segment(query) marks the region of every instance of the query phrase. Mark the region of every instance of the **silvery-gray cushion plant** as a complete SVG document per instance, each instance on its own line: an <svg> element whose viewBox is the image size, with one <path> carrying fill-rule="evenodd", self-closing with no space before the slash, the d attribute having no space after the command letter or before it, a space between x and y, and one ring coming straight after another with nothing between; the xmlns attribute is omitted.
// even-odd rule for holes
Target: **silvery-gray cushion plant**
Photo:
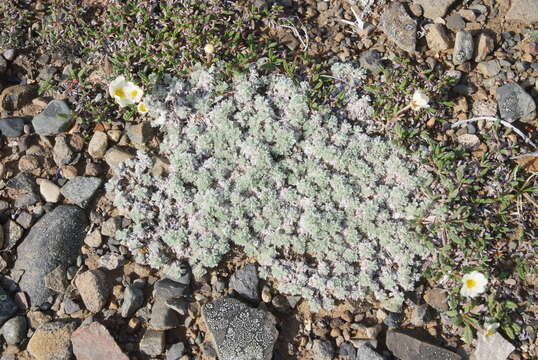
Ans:
<svg viewBox="0 0 538 360"><path fill-rule="evenodd" d="M115 206L121 207L134 224L117 235L140 262L162 270L171 277L178 276L181 261L188 261L197 277L219 265L225 256L233 251L240 251L257 261L262 277L276 279L280 292L309 299L312 309L329 308L337 301L348 299L358 300L370 293L381 299L402 299L404 291L412 290L429 251L412 230L411 222L428 214L434 206L420 189L432 180L421 164L420 155L410 155L385 138L371 134L368 130L370 109L367 97L361 95L360 89L365 73L349 64L334 64L331 71L344 105L338 108L308 106L308 85L282 75L261 75L256 66L231 82L219 81L219 68L198 68L185 78L166 78L148 98L153 125L160 128L164 137L158 155L170 161L169 171L164 175L152 175L155 155L139 152L136 158L125 163L119 176L111 180L107 187L114 197Z"/></svg>

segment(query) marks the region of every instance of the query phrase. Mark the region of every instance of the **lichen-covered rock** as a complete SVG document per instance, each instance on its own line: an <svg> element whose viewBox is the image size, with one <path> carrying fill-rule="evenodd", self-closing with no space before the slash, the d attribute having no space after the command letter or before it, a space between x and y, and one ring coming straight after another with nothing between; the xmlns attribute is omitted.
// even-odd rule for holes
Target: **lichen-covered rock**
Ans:
<svg viewBox="0 0 538 360"><path fill-rule="evenodd" d="M225 297L211 303L204 305L202 309L202 315L205 322L211 335L220 360L250 360L254 359L265 360L269 360L272 358L274 345L278 336L278 332L275 327L276 321L273 315L266 311L259 309L252 308L235 299Z"/></svg>
<svg viewBox="0 0 538 360"><path fill-rule="evenodd" d="M526 122L533 120L536 115L536 104L533 98L519 85L515 83L509 83L497 88L496 93L496 97L501 118L509 122L519 120Z"/></svg>
<svg viewBox="0 0 538 360"><path fill-rule="evenodd" d="M107 187L116 204L134 224L117 232L116 237L133 252L135 261L163 270L166 276L175 279L182 276L181 261L188 261L195 276L201 276L210 268L216 267L233 248L241 248L248 257L256 260L260 278L276 278L280 292L309 299L313 310L332 307L335 300L360 299L372 291L381 301L385 298L402 298L404 291L412 290L420 274L421 263L428 255L428 250L413 231L411 221L431 214L432 203L419 189L432 178L421 165L421 153L408 154L385 138L370 135L368 98L358 91L365 77L365 71L348 64L335 64L332 69L334 77L341 79L334 94L342 93L345 106L339 109L313 109L308 102L308 85L281 75L261 76L255 68L231 82L221 82L215 75L220 69L198 69L187 79L170 79L149 96L154 122L164 133L160 154L170 161L168 175L151 176L154 160L144 152L120 166ZM436 219L442 218L442 212L435 212Z"/></svg>

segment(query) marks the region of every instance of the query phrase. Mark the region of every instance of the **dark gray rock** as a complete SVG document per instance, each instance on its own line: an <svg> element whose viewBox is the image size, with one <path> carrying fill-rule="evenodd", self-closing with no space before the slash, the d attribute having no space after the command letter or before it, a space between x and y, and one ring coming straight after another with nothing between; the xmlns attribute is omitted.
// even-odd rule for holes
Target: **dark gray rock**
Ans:
<svg viewBox="0 0 538 360"><path fill-rule="evenodd" d="M471 33L467 31L457 31L456 35L453 53L453 63L456 65L464 64L463 63L472 59L474 52L474 43L473 38Z"/></svg>
<svg viewBox="0 0 538 360"><path fill-rule="evenodd" d="M356 355L355 360L383 360L384 358L369 346L365 344L359 347L358 346Z"/></svg>
<svg viewBox="0 0 538 360"><path fill-rule="evenodd" d="M429 321L431 312L429 307L428 304L421 304L423 305L418 305L414 306L411 314L411 318L410 320L413 325L419 327L423 326L425 322Z"/></svg>
<svg viewBox="0 0 538 360"><path fill-rule="evenodd" d="M437 18L442 17L446 14L448 9L456 0L416 0L415 3L421 5L423 10L423 16L432 20Z"/></svg>
<svg viewBox="0 0 538 360"><path fill-rule="evenodd" d="M268 360L272 358L274 345L278 336L278 332L275 326L276 320L272 314L264 310L252 308L234 298L224 297L212 302L204 305L202 309L202 316L212 337L219 360L249 360L253 359Z"/></svg>
<svg viewBox="0 0 538 360"><path fill-rule="evenodd" d="M14 203L14 207L18 209L27 207L35 204L41 201L41 200L40 196L36 193L32 192L29 193L21 194L16 197Z"/></svg>
<svg viewBox="0 0 538 360"><path fill-rule="evenodd" d="M22 227L13 220L9 220L3 227L4 233L3 231L4 241L4 247L6 250L10 250L14 248L22 237L24 231Z"/></svg>
<svg viewBox="0 0 538 360"><path fill-rule="evenodd" d="M166 304L166 300L161 298L156 298L154 303L152 309L150 320L150 325L152 329L161 330L167 330L176 328L180 327L182 323L179 317L177 312L172 309Z"/></svg>
<svg viewBox="0 0 538 360"><path fill-rule="evenodd" d="M338 355L343 358L345 359L354 360L356 355L356 350L352 344L348 342L344 342L346 343L341 344L338 349Z"/></svg>
<svg viewBox="0 0 538 360"><path fill-rule="evenodd" d="M179 342L177 343L172 345L166 352L166 360L178 360L186 353L186 349L184 344L183 342Z"/></svg>
<svg viewBox="0 0 538 360"><path fill-rule="evenodd" d="M186 298L171 298L166 300L166 305L170 308L175 311L179 314L183 316L187 315L188 309L188 302L184 299Z"/></svg>
<svg viewBox="0 0 538 360"><path fill-rule="evenodd" d="M461 360L461 356L453 352L425 342L398 331L391 330L387 332L386 339L386 346L393 354L393 355L402 360L432 360L436 359L443 360Z"/></svg>
<svg viewBox="0 0 538 360"><path fill-rule="evenodd" d="M154 285L153 296L157 299L162 299L166 300L172 298L181 297L187 295L188 287L184 285L170 279L165 278L157 281Z"/></svg>
<svg viewBox="0 0 538 360"><path fill-rule="evenodd" d="M16 316L5 322L2 327L1 332L7 344L11 345L15 345L19 343L26 338L27 330L27 322L25 316Z"/></svg>
<svg viewBox="0 0 538 360"><path fill-rule="evenodd" d="M32 228L18 248L18 258L13 269L24 272L19 282L20 288L28 294L32 305L39 305L46 301L48 297L55 293L44 285L44 277L53 270L60 265L67 265L75 262L83 242L85 234L85 227L89 224L85 212L76 206L62 205L43 216Z"/></svg>
<svg viewBox="0 0 538 360"><path fill-rule="evenodd" d="M257 303L260 301L259 286L259 280L256 265L254 264L247 264L242 268L236 271L231 277L229 283L229 287L237 292L240 296L249 301Z"/></svg>
<svg viewBox="0 0 538 360"><path fill-rule="evenodd" d="M525 122L531 121L536 115L536 104L533 99L522 87L515 83L508 83L496 89L496 98L501 118L506 121L511 122L518 120Z"/></svg>
<svg viewBox="0 0 538 360"><path fill-rule="evenodd" d="M31 175L25 172L21 172L14 177L8 180L6 184L7 187L12 189L19 190L31 191L36 189L36 185L35 178Z"/></svg>
<svg viewBox="0 0 538 360"><path fill-rule="evenodd" d="M14 301L5 291L1 286L0 288L0 326L3 324L9 319L14 316L18 309L17 305Z"/></svg>
<svg viewBox="0 0 538 360"><path fill-rule="evenodd" d="M61 100L52 100L47 106L44 111L34 117L32 123L35 130L39 135L46 136L56 135L61 132L67 131L72 125L74 121L73 114L66 103Z"/></svg>
<svg viewBox="0 0 538 360"><path fill-rule="evenodd" d="M383 320L383 323L387 326L393 328L399 327L403 319L403 315L399 313L389 312L388 316Z"/></svg>
<svg viewBox="0 0 538 360"><path fill-rule="evenodd" d="M121 307L121 314L123 318L128 318L138 310L143 305L144 301L144 294L142 289L135 286L130 285L125 288L123 299L123 303Z"/></svg>
<svg viewBox="0 0 538 360"><path fill-rule="evenodd" d="M324 360L331 360L334 358L335 352L335 348L332 342L323 340L316 339L313 343L312 350L312 351L315 357L315 359Z"/></svg>
<svg viewBox="0 0 538 360"><path fill-rule="evenodd" d="M382 65L382 60L383 54L377 50L369 50L364 52L359 58L360 66L368 70L374 74L380 73L380 68Z"/></svg>
<svg viewBox="0 0 538 360"><path fill-rule="evenodd" d="M22 136L25 122L25 119L21 117L7 117L9 118L0 119L0 134L12 138Z"/></svg>
<svg viewBox="0 0 538 360"><path fill-rule="evenodd" d="M77 176L71 180L65 185L61 189L61 194L68 200L73 203L82 207L85 207L98 190L102 183L102 179L95 177L85 177Z"/></svg>
<svg viewBox="0 0 538 360"><path fill-rule="evenodd" d="M401 3L391 3L383 12L380 19L380 24L383 31L392 42L402 49L410 53L414 53L416 46L416 39L417 25L416 21L409 16Z"/></svg>
<svg viewBox="0 0 538 360"><path fill-rule="evenodd" d="M63 302L63 306L64 313L68 315L72 314L81 310L81 309L80 305L72 300L71 298L67 297L66 297Z"/></svg>
<svg viewBox="0 0 538 360"><path fill-rule="evenodd" d="M151 356L157 356L161 354L164 350L165 344L165 332L163 331L148 329L144 334L140 343L140 351L145 354Z"/></svg>

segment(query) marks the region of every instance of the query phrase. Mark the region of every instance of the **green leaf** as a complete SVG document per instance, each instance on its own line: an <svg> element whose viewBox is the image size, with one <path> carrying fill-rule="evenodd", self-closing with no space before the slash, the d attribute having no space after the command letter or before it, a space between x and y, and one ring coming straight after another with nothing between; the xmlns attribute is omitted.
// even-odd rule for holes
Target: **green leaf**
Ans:
<svg viewBox="0 0 538 360"><path fill-rule="evenodd" d="M514 310L518 308L518 305L515 303L511 301L506 301L505 304L506 308L511 309L509 310Z"/></svg>
<svg viewBox="0 0 538 360"><path fill-rule="evenodd" d="M473 333L471 328L469 325L465 325L463 333L463 339L467 344L471 344L473 340Z"/></svg>

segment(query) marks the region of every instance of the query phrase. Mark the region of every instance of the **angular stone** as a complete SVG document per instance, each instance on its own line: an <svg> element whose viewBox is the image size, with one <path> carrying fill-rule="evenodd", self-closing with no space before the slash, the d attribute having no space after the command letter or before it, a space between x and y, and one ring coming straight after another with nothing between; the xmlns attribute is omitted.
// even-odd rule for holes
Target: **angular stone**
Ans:
<svg viewBox="0 0 538 360"><path fill-rule="evenodd" d="M45 275L44 280L45 287L54 291L60 294L64 293L69 283L66 276L66 265L60 265L54 269L49 273Z"/></svg>
<svg viewBox="0 0 538 360"><path fill-rule="evenodd" d="M179 314L183 316L187 314L188 310L188 302L183 298L172 298L166 300L166 305L171 309L175 311Z"/></svg>
<svg viewBox="0 0 538 360"><path fill-rule="evenodd" d="M480 33L478 40L478 43L476 53L475 61L478 62L484 61L490 53L494 50L495 42L493 38L489 35L484 33Z"/></svg>
<svg viewBox="0 0 538 360"><path fill-rule="evenodd" d="M366 51L360 56L359 61L361 67L368 70L374 74L378 74L382 65L382 53L374 49Z"/></svg>
<svg viewBox="0 0 538 360"><path fill-rule="evenodd" d="M184 285L170 279L166 278L159 280L154 284L154 288L153 293L154 298L159 299L167 300L167 299L185 296L187 294L188 286Z"/></svg>
<svg viewBox="0 0 538 360"><path fill-rule="evenodd" d="M39 184L40 188L40 193L46 202L55 203L57 203L59 200L61 192L60 191L60 187L51 181L50 180L42 179Z"/></svg>
<svg viewBox="0 0 538 360"><path fill-rule="evenodd" d="M450 40L446 31L445 27L441 24L429 24L425 26L426 32L426 38L428 46L432 50L437 52L441 51L446 50L450 47Z"/></svg>
<svg viewBox="0 0 538 360"><path fill-rule="evenodd" d="M426 291L424 297L425 302L433 308L440 312L445 312L449 310L448 303L448 294L446 290L441 289L437 288L433 288Z"/></svg>
<svg viewBox="0 0 538 360"><path fill-rule="evenodd" d="M154 303L152 309L150 320L150 328L157 330L167 330L176 328L180 327L182 323L179 318L178 313L172 309L166 304L166 300L160 298L156 298Z"/></svg>
<svg viewBox="0 0 538 360"><path fill-rule="evenodd" d="M17 245L18 241L22 238L24 230L19 224L12 220L8 220L8 222L3 226L4 232L4 246L6 250L13 249Z"/></svg>
<svg viewBox="0 0 538 360"><path fill-rule="evenodd" d="M16 314L18 308L16 304L13 300L5 291L1 286L0 289L0 327L8 320Z"/></svg>
<svg viewBox="0 0 538 360"><path fill-rule="evenodd" d="M35 180L33 176L25 172L21 172L14 177L8 180L6 184L7 187L12 189L19 190L31 191L36 188L36 184Z"/></svg>
<svg viewBox="0 0 538 360"><path fill-rule="evenodd" d="M119 147L111 147L106 153L104 157L105 162L107 163L112 170L114 174L118 175L119 171L120 165L124 162L133 158L134 156L131 152L126 149Z"/></svg>
<svg viewBox="0 0 538 360"><path fill-rule="evenodd" d="M495 60L492 60L481 62L477 65L476 69L482 74L486 77L492 77L496 75L500 72L501 68L500 64L499 64L498 60L494 59Z"/></svg>
<svg viewBox="0 0 538 360"><path fill-rule="evenodd" d="M25 316L16 316L7 321L2 327L1 331L3 336L5 340L8 345L15 345L19 343L26 338L27 330L27 322Z"/></svg>
<svg viewBox="0 0 538 360"><path fill-rule="evenodd" d="M515 349L514 345L508 341L497 332L493 334L488 336L483 333L478 333L478 339L476 349L474 353L474 360L505 360Z"/></svg>
<svg viewBox="0 0 538 360"><path fill-rule="evenodd" d="M179 342L177 343L172 345L166 352L166 360L179 360L184 355L186 351L185 346L183 342Z"/></svg>
<svg viewBox="0 0 538 360"><path fill-rule="evenodd" d="M139 348L141 352L149 356L157 356L164 352L165 344L165 332L158 330L148 329L144 334L140 342Z"/></svg>
<svg viewBox="0 0 538 360"><path fill-rule="evenodd" d="M416 21L409 16L401 3L393 3L383 11L380 20L381 27L383 31L391 41L392 41L400 48L410 53L414 53L416 46L416 37L417 25Z"/></svg>
<svg viewBox="0 0 538 360"><path fill-rule="evenodd" d="M65 136L57 136L55 139L55 144L53 150L53 158L57 166L61 167L68 164L73 160L74 154L69 145L67 144Z"/></svg>
<svg viewBox="0 0 538 360"><path fill-rule="evenodd" d="M415 0L415 3L421 5L423 9L423 16L432 20L437 18L442 17L446 14L448 9L456 0Z"/></svg>
<svg viewBox="0 0 538 360"><path fill-rule="evenodd" d="M256 303L260 302L259 284L259 280L256 265L254 264L247 264L242 268L236 271L230 278L229 287L237 292L240 296L249 301Z"/></svg>
<svg viewBox="0 0 538 360"><path fill-rule="evenodd" d="M91 247L96 248L100 247L102 244L102 237L99 231L100 230L94 230L93 232L89 234L85 237L84 242L86 245Z"/></svg>
<svg viewBox="0 0 538 360"><path fill-rule="evenodd" d="M32 193L21 194L16 197L13 206L18 209L33 205L41 201L41 199L37 193L31 192Z"/></svg>
<svg viewBox="0 0 538 360"><path fill-rule="evenodd" d="M465 21L461 15L457 14L449 15L446 19L446 24L448 28L454 32L460 31L465 29L465 25L466 25Z"/></svg>
<svg viewBox="0 0 538 360"><path fill-rule="evenodd" d="M88 152L92 158L100 159L103 158L106 152L108 145L108 137L105 133L100 131L96 131L92 137L88 146Z"/></svg>
<svg viewBox="0 0 538 360"><path fill-rule="evenodd" d="M11 111L17 110L30 103L38 94L38 86L34 84L25 85L19 84L21 85L15 85L4 89L0 96L0 110Z"/></svg>
<svg viewBox="0 0 538 360"><path fill-rule="evenodd" d="M385 358L378 353L369 346L367 345L362 345L357 348L357 353L355 359L356 360L382 360Z"/></svg>
<svg viewBox="0 0 538 360"><path fill-rule="evenodd" d="M220 360L248 360L252 359L269 360L273 357L273 348L278 336L278 332L275 326L276 322L275 317L269 312L259 309L252 308L235 299L224 297L212 302L204 305L202 309L202 317L206 324L211 337Z"/></svg>
<svg viewBox="0 0 538 360"><path fill-rule="evenodd" d="M515 83L508 83L496 89L496 98L501 118L509 122L520 120L524 122L532 121L536 114L536 105L533 99L522 87Z"/></svg>
<svg viewBox="0 0 538 360"><path fill-rule="evenodd" d="M128 360L128 358L122 351L108 331L104 326L97 322L93 322L88 325L83 325L71 334L71 340L73 348L73 352L77 360L94 360L98 359L115 360Z"/></svg>
<svg viewBox="0 0 538 360"><path fill-rule="evenodd" d="M455 42L453 54L453 64L458 65L463 64L463 63L472 59L474 51L474 45L473 38L471 33L466 31L460 31L456 33L456 37Z"/></svg>
<svg viewBox="0 0 538 360"><path fill-rule="evenodd" d="M89 270L78 275L75 280L75 284L87 309L93 313L98 313L105 305L109 297L111 290L110 284L104 272L98 269L96 270Z"/></svg>
<svg viewBox="0 0 538 360"><path fill-rule="evenodd" d="M386 346L393 354L395 356L401 360L432 360L436 359L443 360L461 360L461 356L455 353L440 347L427 343L395 330L388 330L386 337Z"/></svg>
<svg viewBox="0 0 538 360"><path fill-rule="evenodd" d="M505 20L522 22L529 25L538 22L538 0L511 0L511 6L505 17Z"/></svg>
<svg viewBox="0 0 538 360"><path fill-rule="evenodd" d="M18 248L18 258L13 269L24 272L19 282L19 287L29 295L32 305L39 305L46 301L50 295L54 295L53 291L45 287L44 276L60 265L68 266L68 263L74 263L82 245L85 234L85 228L88 224L87 217L81 209L75 206L61 205L43 216L32 228Z"/></svg>
<svg viewBox="0 0 538 360"><path fill-rule="evenodd" d="M71 180L65 185L61 189L61 194L68 200L73 203L82 207L85 207L94 195L102 183L102 179L97 177L85 177L77 176Z"/></svg>
<svg viewBox="0 0 538 360"><path fill-rule="evenodd" d="M123 299L123 303L121 309L121 316L124 318L128 318L133 314L140 308L141 308L144 302L144 295L143 290L136 286L128 285L125 289Z"/></svg>
<svg viewBox="0 0 538 360"><path fill-rule="evenodd" d="M37 134L44 136L49 136L58 134L58 133L67 131L72 125L74 121L72 112L64 101L60 100L52 100L47 106L44 111L34 117L32 121L33 126Z"/></svg>
<svg viewBox="0 0 538 360"><path fill-rule="evenodd" d="M335 348L332 342L323 340L316 339L313 343L312 350L313 354L314 354L316 359L323 360L331 360L334 358L335 352Z"/></svg>
<svg viewBox="0 0 538 360"><path fill-rule="evenodd" d="M0 134L4 136L12 138L22 136L25 122L25 119L21 117L9 117L7 118L0 119Z"/></svg>
<svg viewBox="0 0 538 360"><path fill-rule="evenodd" d="M69 319L64 319L42 324L35 332L29 342L27 348L28 352L37 360L63 360L72 358L72 352L70 338L71 335L77 326L77 322Z"/></svg>
<svg viewBox="0 0 538 360"><path fill-rule="evenodd" d="M148 122L142 122L142 123L130 125L127 125L126 129L127 135L132 143L138 145L143 145L154 135L154 130Z"/></svg>

